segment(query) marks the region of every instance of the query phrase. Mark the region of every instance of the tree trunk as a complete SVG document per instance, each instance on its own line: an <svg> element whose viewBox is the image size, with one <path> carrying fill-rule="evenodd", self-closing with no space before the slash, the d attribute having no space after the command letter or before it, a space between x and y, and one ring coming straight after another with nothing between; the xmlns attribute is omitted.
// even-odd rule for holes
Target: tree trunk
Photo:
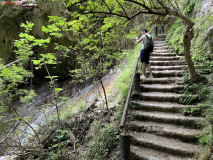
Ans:
<svg viewBox="0 0 213 160"><path fill-rule="evenodd" d="M190 52L191 42L193 35L192 30L191 32L192 27L187 26L184 32L183 42L184 44L184 54L186 62L187 63L190 76L190 78L193 82L197 80L197 74L195 69L194 64L192 61L191 55Z"/></svg>
<svg viewBox="0 0 213 160"><path fill-rule="evenodd" d="M185 58L188 68L190 76L190 80L193 82L197 80L198 77L195 69L194 64L192 61L190 49L191 45L191 41L193 37L193 27L195 23L190 19L184 15L175 11L171 11L171 9L169 13L171 15L173 15L182 19L183 20L186 27L184 33L183 39L184 47L184 54Z"/></svg>
<svg viewBox="0 0 213 160"><path fill-rule="evenodd" d="M108 111L108 105L107 98L104 86L102 80L100 82L104 92L105 100L107 109Z"/></svg>

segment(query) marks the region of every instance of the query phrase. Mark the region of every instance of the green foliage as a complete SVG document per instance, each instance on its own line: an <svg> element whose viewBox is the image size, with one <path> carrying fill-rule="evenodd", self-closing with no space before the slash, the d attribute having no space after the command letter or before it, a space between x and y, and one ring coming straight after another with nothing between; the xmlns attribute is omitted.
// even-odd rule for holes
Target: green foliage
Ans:
<svg viewBox="0 0 213 160"><path fill-rule="evenodd" d="M23 68L23 67L21 64L8 66L6 69L3 65L4 64L0 64L0 106L6 108L11 111L12 108L15 109L14 106L14 101L19 99L22 104L22 105L27 104L31 103L30 102L36 95L33 90L21 89L18 87L21 85L27 85L28 81L29 78L33 76L32 75L31 72L30 72ZM4 111L6 110L2 110L2 112Z"/></svg>
<svg viewBox="0 0 213 160"><path fill-rule="evenodd" d="M113 150L116 148L119 142L119 130L120 129L116 128L110 124L109 124L104 127L104 128L97 132L92 141L88 144L89 148L89 150L86 159L89 160L97 160L104 159L108 158L109 154Z"/></svg>
<svg viewBox="0 0 213 160"><path fill-rule="evenodd" d="M179 100L180 103L185 104L191 104L193 102L195 102L193 101L197 98L195 96L191 95L187 95L187 97L181 97Z"/></svg>
<svg viewBox="0 0 213 160"><path fill-rule="evenodd" d="M190 104L195 101L193 100L201 101L206 99L210 96L208 94L209 92L207 86L204 86L202 81L195 83L191 82L186 76L185 78L185 82L183 92L186 96L179 99L180 103L186 104Z"/></svg>
<svg viewBox="0 0 213 160"><path fill-rule="evenodd" d="M210 148L213 142L212 125L210 124L207 125L209 126L206 126L202 134L198 136L199 140L199 143L203 145L208 145Z"/></svg>
<svg viewBox="0 0 213 160"><path fill-rule="evenodd" d="M183 112L185 116L186 115L199 116L204 116L205 113L209 106L208 106L205 104L198 104L197 107L187 108L185 108Z"/></svg>
<svg viewBox="0 0 213 160"><path fill-rule="evenodd" d="M194 19L195 23L194 37L192 40L191 50L192 60L196 63L194 64L198 65L202 67L198 68L198 73L202 73L203 72L202 69L207 69L211 71L212 73L213 69L213 57L209 50L208 52L206 45L205 47L204 42L204 37L206 33L206 31L212 24L213 16L205 16L202 20L200 19ZM183 55L184 50L183 49L183 37L184 25L181 21L180 19L176 19L174 23L169 29L168 34L166 38L167 41L172 47L175 51L177 53L180 55ZM201 24L202 22L202 26Z"/></svg>
<svg viewBox="0 0 213 160"><path fill-rule="evenodd" d="M195 94L199 96L198 98L199 100L203 100L207 98L208 98L208 93L207 86L205 86L204 87L203 82L196 83L192 83L189 79L185 81L184 88L184 94L189 95L193 95Z"/></svg>
<svg viewBox="0 0 213 160"><path fill-rule="evenodd" d="M213 15L209 16L206 16L200 20L200 19L195 20L197 21L195 28L195 36L193 40L192 41L192 45L191 49L193 54L192 57L192 58L196 63L196 64L201 66L201 69L207 69L211 71L212 73L213 69L213 57L211 53L204 44L205 44L204 38L206 33L206 31L209 27L213 25L212 20L213 22Z"/></svg>
<svg viewBox="0 0 213 160"><path fill-rule="evenodd" d="M180 54L178 55L183 55L183 37L184 25L181 19L177 19L171 27L169 28L168 33L166 39L167 42L172 46L176 53Z"/></svg>
<svg viewBox="0 0 213 160"><path fill-rule="evenodd" d="M121 66L122 72L121 71L120 76L117 81L116 86L118 88L121 95L123 102L126 98L129 90L129 88L131 81L133 71L137 57L139 54L141 45L137 45L133 51L129 51L123 52L124 56L125 54L126 56L125 62L126 60L127 62L125 65ZM137 63L140 65L140 62Z"/></svg>
<svg viewBox="0 0 213 160"><path fill-rule="evenodd" d="M67 130L63 130L59 129L57 130L56 131L56 135L53 140L54 143L63 141L69 138L68 133L68 131ZM58 147L54 145L51 147L55 148L53 147Z"/></svg>
<svg viewBox="0 0 213 160"><path fill-rule="evenodd" d="M76 64L77 64L76 68L70 71L71 76L76 78L71 82L82 82L90 80L93 78L93 82L100 81L103 77L115 63L124 56L119 52L121 48L114 49L115 45L118 45L120 39L126 35L124 31L126 25L122 19L114 17L109 17L101 18L97 16L93 16L92 14L86 15L75 14L74 16L80 18L77 20L75 20L76 24L79 24L79 27L73 31L77 35L80 33L86 36L80 38L80 44L74 48L76 56ZM83 48L85 52L79 52L79 48ZM90 23L89 27L85 27Z"/></svg>
<svg viewBox="0 0 213 160"><path fill-rule="evenodd" d="M183 112L185 115L200 116L206 117L204 122L202 122L202 126L205 126L205 128L202 134L198 136L199 140L199 141L201 144L211 146L213 137L212 133L213 115L213 90L211 86L211 74L210 76L209 83L210 84L201 82L199 83L192 83L188 80L185 85L184 88L184 93L193 95L194 94L198 95L198 98L201 102L201 104L199 104L195 107L191 108L185 108Z"/></svg>
<svg viewBox="0 0 213 160"><path fill-rule="evenodd" d="M181 6L182 10L183 13L191 16L196 15L200 10L202 6L201 1L199 0L185 0L187 1L183 1Z"/></svg>

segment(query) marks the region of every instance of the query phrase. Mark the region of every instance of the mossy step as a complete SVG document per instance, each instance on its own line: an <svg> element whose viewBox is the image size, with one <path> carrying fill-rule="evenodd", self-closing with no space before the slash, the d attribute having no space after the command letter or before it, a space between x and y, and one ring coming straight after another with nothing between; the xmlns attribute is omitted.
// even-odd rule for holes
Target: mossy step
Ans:
<svg viewBox="0 0 213 160"><path fill-rule="evenodd" d="M156 71L157 70L153 71L152 72L153 77L159 77L157 78L164 77L179 77L177 76L181 77L181 72L182 74L183 70L162 70L158 71L160 70Z"/></svg>
<svg viewBox="0 0 213 160"><path fill-rule="evenodd" d="M165 42L154 42L154 50L156 46L157 47L168 47L169 49L169 45Z"/></svg>
<svg viewBox="0 0 213 160"><path fill-rule="evenodd" d="M151 91L156 92L171 92L183 89L183 85L171 84L142 84L141 87L141 91L143 92L147 92Z"/></svg>
<svg viewBox="0 0 213 160"><path fill-rule="evenodd" d="M151 56L176 56L176 54L174 53L169 52L165 52L159 53L154 52L149 55Z"/></svg>
<svg viewBox="0 0 213 160"><path fill-rule="evenodd" d="M181 65L177 66L151 66L151 69L154 71L167 70L182 70L187 69L187 65Z"/></svg>
<svg viewBox="0 0 213 160"><path fill-rule="evenodd" d="M164 40L156 40L158 39L154 40L154 44L166 44L168 43Z"/></svg>
<svg viewBox="0 0 213 160"><path fill-rule="evenodd" d="M172 61L150 61L151 66L160 66L158 67L163 66L168 66L166 65L170 66L183 65L185 64L185 61L183 60L174 60Z"/></svg>
<svg viewBox="0 0 213 160"><path fill-rule="evenodd" d="M143 79L141 83L144 84L169 84L171 83L182 84L184 83L184 79L181 77L174 77L160 78L155 77L153 78L147 78Z"/></svg>
<svg viewBox="0 0 213 160"><path fill-rule="evenodd" d="M151 134L134 132L130 132L130 134L132 138L132 144L135 145L139 146L153 149L167 153L180 156L181 157L192 157L200 152L200 149L198 145L196 145L179 141L180 140L166 138L164 137Z"/></svg>
<svg viewBox="0 0 213 160"><path fill-rule="evenodd" d="M168 49L159 49L152 51L155 53L163 53L172 52L172 50Z"/></svg>
<svg viewBox="0 0 213 160"><path fill-rule="evenodd" d="M134 131L147 133L151 133L157 135L159 135L163 137L179 139L180 141L192 143L198 143L198 138L196 137L202 133L202 130L190 129L179 126L169 124L165 124L154 122L150 122L134 121L130 121L129 125L131 130Z"/></svg>
<svg viewBox="0 0 213 160"><path fill-rule="evenodd" d="M165 41L166 40L165 37L160 37L162 38L157 37L159 38L154 38L154 41Z"/></svg>
<svg viewBox="0 0 213 160"><path fill-rule="evenodd" d="M131 102L130 100L130 105L129 107L134 110L152 111L168 112L175 113L182 113L182 111L186 108L192 108L197 106L194 105L184 105L176 103L166 102L162 102L160 103L156 101L157 102L153 101L144 101L136 100L132 100Z"/></svg>
<svg viewBox="0 0 213 160"><path fill-rule="evenodd" d="M156 112L149 112L137 110L130 110L131 115L132 119L133 120L148 121L160 123L171 124L181 126L185 126L183 127L197 129L201 128L200 122L204 120L203 118L199 117L184 116L181 114L174 113Z"/></svg>
<svg viewBox="0 0 213 160"><path fill-rule="evenodd" d="M139 146L131 145L130 148L131 156L130 160L194 160L193 158L187 157L178 157L178 155L176 156L163 152L157 150L146 148Z"/></svg>
<svg viewBox="0 0 213 160"><path fill-rule="evenodd" d="M167 92L166 93L164 92L145 92L143 93L133 93L132 98L134 100L140 100L151 101L168 102L175 102L179 103L180 98L191 98L193 103L195 101L196 101L198 97L197 95L192 95L188 96L183 94L179 94Z"/></svg>
<svg viewBox="0 0 213 160"><path fill-rule="evenodd" d="M164 56L166 57L160 56L152 56L151 55L150 60L154 61L158 61L169 60L180 60L179 57L175 57L167 56L169 57Z"/></svg>
<svg viewBox="0 0 213 160"><path fill-rule="evenodd" d="M165 43L161 44L163 43L160 44L159 42L158 44L154 44L154 50L158 50L167 49L173 50L171 49L170 49L169 45Z"/></svg>
<svg viewBox="0 0 213 160"><path fill-rule="evenodd" d="M169 49L170 48L169 45L163 45L165 46L156 45L158 46L154 46L154 50L163 49Z"/></svg>
<svg viewBox="0 0 213 160"><path fill-rule="evenodd" d="M160 33L162 34L157 34L159 35L155 38L166 38L167 34L165 33Z"/></svg>

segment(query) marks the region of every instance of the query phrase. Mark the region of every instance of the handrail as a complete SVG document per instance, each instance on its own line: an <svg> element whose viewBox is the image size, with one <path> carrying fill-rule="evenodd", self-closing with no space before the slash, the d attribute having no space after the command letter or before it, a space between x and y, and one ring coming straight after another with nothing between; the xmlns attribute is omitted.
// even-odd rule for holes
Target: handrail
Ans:
<svg viewBox="0 0 213 160"><path fill-rule="evenodd" d="M15 63L20 61L20 59L18 59L8 64L4 65L4 67L7 67Z"/></svg>
<svg viewBox="0 0 213 160"><path fill-rule="evenodd" d="M125 126L127 111L128 111L128 107L129 103L132 90L133 84L134 79L137 68L138 63L139 56L140 58L140 52L138 56L138 57L137 57L133 73L130 86L128 93L128 94L125 105L124 110L122 116L121 122L120 124L120 128L123 129L124 134L126 134L126 130ZM150 33L156 25L156 22L151 29L148 33Z"/></svg>

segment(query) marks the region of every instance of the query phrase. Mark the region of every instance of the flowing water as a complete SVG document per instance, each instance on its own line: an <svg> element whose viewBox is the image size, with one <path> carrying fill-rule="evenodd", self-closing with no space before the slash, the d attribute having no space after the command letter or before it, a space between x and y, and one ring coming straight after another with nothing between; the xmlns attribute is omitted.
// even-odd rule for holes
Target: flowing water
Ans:
<svg viewBox="0 0 213 160"><path fill-rule="evenodd" d="M31 127L28 126L23 124L20 124L18 128L21 132L20 133L20 142L23 144L27 139L33 135L33 130L30 128L32 127L35 129L39 128L40 126L44 125L48 122L47 121L46 117L50 117L55 113L56 107L54 106L50 106L48 107L44 110L39 110L41 109L40 105L44 102L45 97L46 97L50 94L50 90L48 88L48 83L44 83L38 90L37 97L33 106L26 106L22 113L20 114L23 116L30 114L28 113L33 113L33 115L31 118L31 124L30 122ZM59 103L58 104L59 107L63 107L63 105L75 103L83 100L85 101L87 105L91 105L97 98L98 93L99 94L103 95L103 91L99 82L95 84L92 84L84 89L78 92L64 104L63 102ZM109 86L111 81L113 81L118 78L118 73L113 73L105 76L103 79L104 86L107 92L107 87ZM1 160L1 156L0 159Z"/></svg>

